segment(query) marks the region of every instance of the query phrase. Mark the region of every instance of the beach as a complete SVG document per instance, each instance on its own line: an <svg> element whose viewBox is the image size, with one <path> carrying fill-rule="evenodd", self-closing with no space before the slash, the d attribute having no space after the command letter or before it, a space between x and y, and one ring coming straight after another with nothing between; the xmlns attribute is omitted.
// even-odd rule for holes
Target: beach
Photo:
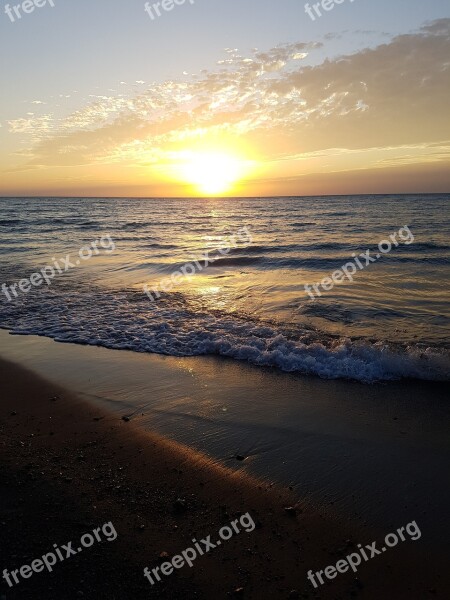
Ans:
<svg viewBox="0 0 450 600"><path fill-rule="evenodd" d="M3 488L1 496L4 519L2 541L3 566L11 571L52 550L52 546L73 539L103 523L112 522L118 534L117 540L90 548L46 574L38 573L10 589L2 582L6 598L26 598L46 590L49 598L111 598L134 597L201 598L241 596L251 598L378 598L386 596L402 599L444 597L449 584L445 568L445 538L441 516L449 499L444 466L440 477L425 494L423 488L431 462L437 467L436 456L448 461L449 444L445 440L445 422L441 419L441 438L437 423L429 423L419 435L411 415L420 420L420 392L408 397L409 416L402 412L402 401L395 406L405 438L415 433L410 449L416 445L417 455L403 456L393 442L394 437L369 428L349 435L350 410L346 419L335 413L327 424L319 404L326 404L319 380L295 381L296 395L316 387L318 400L303 437L314 441L315 464L308 464L307 444L302 443L303 457L296 454L297 483L289 486L279 453L258 449L259 461L246 454L243 446L222 443L181 443L183 429L191 427L199 440L193 414L182 420L176 386L181 386L185 407L189 407L189 388L183 378L187 376L197 385L200 377L211 398L222 384L207 359L190 359L189 367L177 365L174 359L56 343L44 338L13 336L0 331L4 398L1 415ZM379 495L368 503L357 461L343 462L340 467L325 461L321 448L333 449L352 439L353 455L376 438L393 461L414 462L415 479L407 490L397 463L397 476L391 476L387 458L382 486L392 486L388 496L377 480ZM357 544L369 544L415 519L423 535L365 563L355 572L346 573L314 589L306 573L327 568L356 549ZM151 585L142 571L162 563L161 554L176 555L192 544L193 537L216 536L219 528L248 512L256 525L254 531L240 533L195 562ZM347 485L354 478L352 503L339 496L340 479ZM313 466L323 493L307 494ZM231 391L234 364L220 367ZM178 424L170 435L162 435L161 421ZM165 419L158 416L157 399L166 403ZM376 477L373 464L367 462L365 480ZM333 445L329 432L341 434L340 444ZM191 362L204 360L206 364L195 373ZM371 398L372 412L380 408L380 399ZM436 407L445 412L443 389L441 403L435 399ZM138 383L136 389L130 388L126 373ZM417 497L406 497L417 487L423 490ZM257 391L249 380L246 394ZM127 396L117 385L121 377ZM266 373L265 390L273 373ZM258 438L264 439L262 421ZM147 405L151 397L156 410ZM330 390L336 401L336 388ZM287 397L288 383L282 393ZM274 385L280 391L280 379Z"/></svg>
<svg viewBox="0 0 450 600"><path fill-rule="evenodd" d="M450 478L450 158L448 106L450 83L450 2L322 0L316 4L274 0L237 2L192 0L64 2L23 0L4 6L0 34L4 58L0 110L0 600L294 600L449 600Z"/></svg>
<svg viewBox="0 0 450 600"><path fill-rule="evenodd" d="M378 197L376 207L368 196L317 198L312 209L308 198L195 200L121 199L5 199L0 208L2 295L0 305L0 356L2 360L1 467L2 476L2 594L9 598L182 598L321 598L325 600L445 598L450 588L447 576L450 486L447 474L450 459L448 383L450 372L448 299L446 293L447 225L437 223L447 210L446 195L414 196ZM388 209L396 201L397 229Z"/></svg>

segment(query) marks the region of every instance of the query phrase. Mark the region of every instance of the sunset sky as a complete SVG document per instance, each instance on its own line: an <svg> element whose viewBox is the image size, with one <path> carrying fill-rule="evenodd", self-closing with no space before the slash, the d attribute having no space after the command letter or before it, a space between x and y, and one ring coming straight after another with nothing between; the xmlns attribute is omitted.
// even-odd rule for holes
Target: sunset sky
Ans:
<svg viewBox="0 0 450 600"><path fill-rule="evenodd" d="M250 196L450 191L450 9L448 0L346 0L313 22L305 12L303 0L199 0L179 6L152 21L139 0L54 0L55 7L47 5L12 22L0 6L1 89L0 108L0 195L129 196L178 196L225 195Z"/></svg>

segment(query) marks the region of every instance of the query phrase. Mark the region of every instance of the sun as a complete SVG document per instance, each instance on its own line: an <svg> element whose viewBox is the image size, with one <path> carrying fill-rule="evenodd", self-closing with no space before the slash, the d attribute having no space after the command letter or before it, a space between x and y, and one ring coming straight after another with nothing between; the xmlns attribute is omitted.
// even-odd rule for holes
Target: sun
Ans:
<svg viewBox="0 0 450 600"><path fill-rule="evenodd" d="M190 152L186 154L181 166L181 174L184 180L195 186L196 189L203 195L221 195L232 191L234 184L243 176L246 169L245 161L237 157L225 152Z"/></svg>

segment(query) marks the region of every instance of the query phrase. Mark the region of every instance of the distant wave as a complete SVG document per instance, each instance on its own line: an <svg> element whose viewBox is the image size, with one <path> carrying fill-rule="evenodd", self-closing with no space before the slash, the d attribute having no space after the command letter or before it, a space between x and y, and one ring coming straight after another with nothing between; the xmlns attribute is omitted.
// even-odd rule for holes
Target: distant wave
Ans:
<svg viewBox="0 0 450 600"><path fill-rule="evenodd" d="M311 226L313 226L317 224L314 222L295 222L290 224L292 225L290 226L297 228L301 228Z"/></svg>
<svg viewBox="0 0 450 600"><path fill-rule="evenodd" d="M340 216L346 216L350 213L347 211L343 212L329 212L321 213L321 216L331 217Z"/></svg>
<svg viewBox="0 0 450 600"><path fill-rule="evenodd" d="M159 243L145 243L139 246L142 248L148 248L167 249L178 249L178 246L173 244ZM118 238L121 239L123 238Z"/></svg>
<svg viewBox="0 0 450 600"><path fill-rule="evenodd" d="M419 242L416 242L409 247L411 251L420 252L427 250L443 250L450 251L450 246L446 244L442 244L431 242L428 243L424 242L423 243Z"/></svg>
<svg viewBox="0 0 450 600"><path fill-rule="evenodd" d="M264 256L241 256L237 257L226 257L215 260L215 262L210 264L210 267L214 267L239 266L244 266L253 265L264 260Z"/></svg>
<svg viewBox="0 0 450 600"><path fill-rule="evenodd" d="M228 257L220 258L210 265L210 267L245 266L254 265L266 269L294 269L298 268L309 269L336 269L352 258L344 254L340 257L326 257L312 256L307 258L278 257L269 255L253 256L244 256ZM410 256L397 256L392 253L379 258L377 262L386 264L390 261L397 263L417 263L417 258ZM440 266L450 264L450 259L442 257L425 256L421 256L420 261L427 264Z"/></svg>
<svg viewBox="0 0 450 600"><path fill-rule="evenodd" d="M148 223L128 222L130 223L126 223L119 225L119 229L124 230L131 230L133 231L149 227L149 223Z"/></svg>
<svg viewBox="0 0 450 600"><path fill-rule="evenodd" d="M40 232L50 230L54 230L55 225L59 226L62 225L66 225L73 229L93 228L97 227L101 228L101 225L96 221L89 221L84 219L80 222L79 218L60 218L48 216L50 217L34 219L22 218L0 219L0 226L5 226L18 225L29 228L30 231L34 229L38 230Z"/></svg>
<svg viewBox="0 0 450 600"><path fill-rule="evenodd" d="M0 219L0 225L10 225L17 224L23 222L19 219L15 218L8 218L4 219Z"/></svg>

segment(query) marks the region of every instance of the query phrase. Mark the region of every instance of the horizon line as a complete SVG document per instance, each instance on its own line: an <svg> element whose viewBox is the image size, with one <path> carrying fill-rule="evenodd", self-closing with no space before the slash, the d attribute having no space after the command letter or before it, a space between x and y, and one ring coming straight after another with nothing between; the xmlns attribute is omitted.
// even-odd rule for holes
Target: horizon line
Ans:
<svg viewBox="0 0 450 600"><path fill-rule="evenodd" d="M76 199L80 200L87 199L120 199L165 200L217 200L262 199L285 198L309 198L332 197L382 196L390 195L395 196L428 195L426 196L443 195L450 195L450 191L444 192L410 192L362 193L340 194L315 194L293 195L246 196L95 196L90 196L40 195L0 195L0 199L59 199Z"/></svg>

